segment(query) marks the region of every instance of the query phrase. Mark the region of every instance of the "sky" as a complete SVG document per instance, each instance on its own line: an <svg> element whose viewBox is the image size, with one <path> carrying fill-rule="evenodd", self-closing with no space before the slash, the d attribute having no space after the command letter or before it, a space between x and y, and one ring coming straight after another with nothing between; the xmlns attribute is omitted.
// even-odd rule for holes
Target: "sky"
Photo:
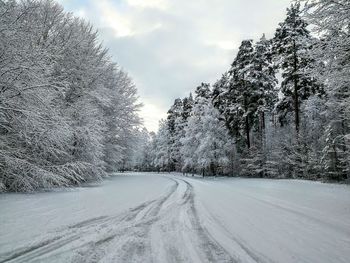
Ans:
<svg viewBox="0 0 350 263"><path fill-rule="evenodd" d="M100 39L109 50L113 60L130 75L137 87L140 100L144 105L140 113L146 128L150 131L157 131L159 119L166 118L166 113L176 98L184 98L202 82L214 83L230 67L241 41L245 39L251 39L258 40L264 32L268 37L272 37L279 22L283 21L286 9L290 4L291 0L59 0L66 10L89 21L99 32Z"/></svg>

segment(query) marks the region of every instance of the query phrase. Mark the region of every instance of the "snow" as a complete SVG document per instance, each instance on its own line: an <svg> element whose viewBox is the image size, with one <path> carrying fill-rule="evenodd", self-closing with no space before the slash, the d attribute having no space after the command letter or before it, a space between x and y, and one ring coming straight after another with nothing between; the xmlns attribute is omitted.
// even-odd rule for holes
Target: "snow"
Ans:
<svg viewBox="0 0 350 263"><path fill-rule="evenodd" d="M176 174L125 173L114 176L99 185L35 194L4 194L0 196L0 262L183 262L348 262L350 255L350 186L305 181L229 178L200 178L186 177Z"/></svg>
<svg viewBox="0 0 350 263"><path fill-rule="evenodd" d="M203 224L215 234L226 236L226 241L221 243L228 249L236 244L242 247L251 257L252 261L256 258L263 262L348 262L350 254L350 188L346 186L334 185L303 181L256 179L223 179L210 182L206 180L201 183L197 183L197 197L202 207L201 211L206 214L205 218L212 218Z"/></svg>
<svg viewBox="0 0 350 263"><path fill-rule="evenodd" d="M153 199L157 197L163 193L165 188L172 183L165 178L149 176L141 176L133 175L132 177L128 176L117 176L104 181L101 185L95 185L56 192L51 192L32 194L6 194L0 195L0 253L25 245L30 240L41 234L86 220L97 217L120 213L145 201Z"/></svg>

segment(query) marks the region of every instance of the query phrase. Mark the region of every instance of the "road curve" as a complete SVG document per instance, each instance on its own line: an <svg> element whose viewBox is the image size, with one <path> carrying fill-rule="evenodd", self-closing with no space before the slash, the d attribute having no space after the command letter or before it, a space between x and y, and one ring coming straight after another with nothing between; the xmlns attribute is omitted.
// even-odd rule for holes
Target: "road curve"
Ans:
<svg viewBox="0 0 350 263"><path fill-rule="evenodd" d="M55 229L8 251L0 251L0 263L21 262L176 262L259 262L263 263L276 262L348 262L350 239L349 208L350 189L344 187L296 181L257 180L237 179L195 179L187 177L170 175L143 175L150 179L158 178L153 182L163 181L161 190L142 202L134 202L132 206L125 210L111 209L111 213L96 212L93 216ZM139 179L131 176L128 180L137 183ZM148 186L157 189L158 185ZM97 209L92 204L90 209ZM103 197L109 198L109 193Z"/></svg>
<svg viewBox="0 0 350 263"><path fill-rule="evenodd" d="M49 238L32 242L26 246L4 253L0 255L0 263L11 262L60 262L64 261L79 262L239 262L239 259L224 249L201 224L195 204L195 195L193 187L190 183L183 179L167 177L172 181L171 187L165 190L164 194L155 199L147 201L120 214L90 218L67 227L51 234Z"/></svg>

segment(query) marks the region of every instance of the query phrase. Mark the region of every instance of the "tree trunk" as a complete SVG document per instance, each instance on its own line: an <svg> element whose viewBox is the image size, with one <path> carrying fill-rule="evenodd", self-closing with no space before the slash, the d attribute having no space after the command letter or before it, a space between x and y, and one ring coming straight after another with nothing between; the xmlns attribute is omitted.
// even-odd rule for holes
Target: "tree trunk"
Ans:
<svg viewBox="0 0 350 263"><path fill-rule="evenodd" d="M266 112L262 111L262 126L263 132L265 129L265 113Z"/></svg>
<svg viewBox="0 0 350 263"><path fill-rule="evenodd" d="M247 148L250 149L250 143L249 130L250 132L249 123L249 119L248 108L248 104L246 95L244 95L244 107L246 116L245 119L245 128L247 143ZM243 83L244 89L246 89L245 80Z"/></svg>
<svg viewBox="0 0 350 263"><path fill-rule="evenodd" d="M245 128L246 132L247 146L249 150L250 148L250 142L249 129L250 131L249 124L249 119L248 114L245 118Z"/></svg>
<svg viewBox="0 0 350 263"><path fill-rule="evenodd" d="M214 176L218 175L216 173L217 168L216 170L216 166L214 162L212 162L210 166L211 166L211 171L213 176Z"/></svg>
<svg viewBox="0 0 350 263"><path fill-rule="evenodd" d="M293 49L294 63L293 67L294 73L293 77L294 83L294 92L293 97L294 103L295 121L296 136L298 137L299 135L300 118L299 115L299 104L298 85L297 66L297 62L296 45L294 40L293 42Z"/></svg>

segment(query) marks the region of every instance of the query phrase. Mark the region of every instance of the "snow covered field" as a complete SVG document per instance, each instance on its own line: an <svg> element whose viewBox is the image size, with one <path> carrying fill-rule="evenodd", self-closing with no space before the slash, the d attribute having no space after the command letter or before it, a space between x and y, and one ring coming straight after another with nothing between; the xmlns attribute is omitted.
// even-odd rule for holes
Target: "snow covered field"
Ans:
<svg viewBox="0 0 350 263"><path fill-rule="evenodd" d="M151 174L130 174L119 175L105 181L101 185L29 195L23 194L0 194L0 262L328 262L349 262L350 254L350 186L335 185L304 181L228 178L207 179L184 177L179 175Z"/></svg>

